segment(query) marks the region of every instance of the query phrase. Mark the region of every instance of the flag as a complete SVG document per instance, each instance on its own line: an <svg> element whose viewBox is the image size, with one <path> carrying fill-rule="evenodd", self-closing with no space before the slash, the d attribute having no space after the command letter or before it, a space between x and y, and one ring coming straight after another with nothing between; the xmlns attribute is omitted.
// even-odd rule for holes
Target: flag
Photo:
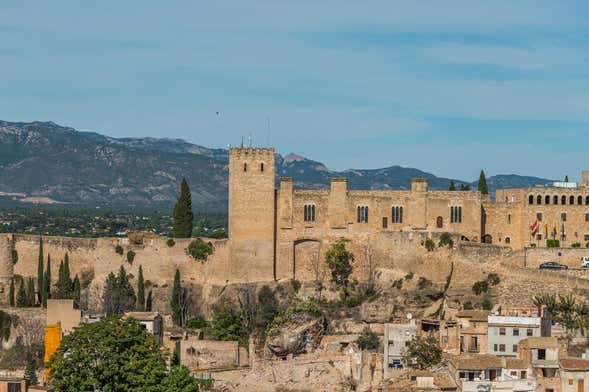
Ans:
<svg viewBox="0 0 589 392"><path fill-rule="evenodd" d="M537 232L539 227L539 223L537 219L536 219L534 223L530 226L531 233L534 234Z"/></svg>

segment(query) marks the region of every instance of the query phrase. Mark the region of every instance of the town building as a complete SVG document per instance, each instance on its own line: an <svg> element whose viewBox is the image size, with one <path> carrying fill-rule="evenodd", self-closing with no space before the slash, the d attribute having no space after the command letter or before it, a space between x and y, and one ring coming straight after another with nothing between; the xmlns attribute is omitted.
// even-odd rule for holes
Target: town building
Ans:
<svg viewBox="0 0 589 392"><path fill-rule="evenodd" d="M563 353L557 338L549 337L532 337L520 341L518 348L518 358L525 362L526 366L531 367L533 375L536 379L539 391L554 392L560 391L561 387L561 380L559 362L559 358Z"/></svg>
<svg viewBox="0 0 589 392"><path fill-rule="evenodd" d="M560 360L560 368L562 385L561 386L561 392L585 392L589 387L589 359L571 358L564 358Z"/></svg>
<svg viewBox="0 0 589 392"><path fill-rule="evenodd" d="M154 335L158 344L163 345L164 327L163 317L157 312L141 312L137 311L135 312L129 312L125 313L125 317L132 318L138 321L142 328L146 330L150 333Z"/></svg>
<svg viewBox="0 0 589 392"><path fill-rule="evenodd" d="M404 324L385 324L384 332L384 361L383 366L386 375L395 369L403 369L406 365L404 358L405 352L409 343L417 334L417 326L414 320L409 320L409 322Z"/></svg>
<svg viewBox="0 0 589 392"><path fill-rule="evenodd" d="M487 353L488 347L488 317L490 313L489 311L479 310L463 310L455 315L460 327L460 353L478 353L483 354Z"/></svg>

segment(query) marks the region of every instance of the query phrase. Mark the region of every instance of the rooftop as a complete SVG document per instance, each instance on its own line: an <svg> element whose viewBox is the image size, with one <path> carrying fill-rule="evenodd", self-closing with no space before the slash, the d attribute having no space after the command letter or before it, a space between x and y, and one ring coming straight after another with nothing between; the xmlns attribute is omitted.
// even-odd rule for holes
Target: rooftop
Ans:
<svg viewBox="0 0 589 392"><path fill-rule="evenodd" d="M524 360L515 358L507 358L505 368L510 369L527 369L528 367L527 363Z"/></svg>
<svg viewBox="0 0 589 392"><path fill-rule="evenodd" d="M458 318L468 318L474 321L482 321L487 322L488 317L492 314L490 311L480 310L464 310L462 311L457 313L456 316Z"/></svg>
<svg viewBox="0 0 589 392"><path fill-rule="evenodd" d="M525 347L531 349L545 349L550 348L557 349L559 346L557 338L553 337L531 337L522 340L519 344L520 347Z"/></svg>
<svg viewBox="0 0 589 392"><path fill-rule="evenodd" d="M125 317L128 317L133 318L140 321L143 320L153 320L159 316L161 315L157 312L129 312L125 313Z"/></svg>
<svg viewBox="0 0 589 392"><path fill-rule="evenodd" d="M498 369L502 368L503 366L502 360L498 357L494 355L488 354L473 355L467 354L464 354L453 357L451 360L452 363L457 370L475 370Z"/></svg>
<svg viewBox="0 0 589 392"><path fill-rule="evenodd" d="M571 358L564 358L560 360L560 367L566 370L585 371L589 371L589 359Z"/></svg>

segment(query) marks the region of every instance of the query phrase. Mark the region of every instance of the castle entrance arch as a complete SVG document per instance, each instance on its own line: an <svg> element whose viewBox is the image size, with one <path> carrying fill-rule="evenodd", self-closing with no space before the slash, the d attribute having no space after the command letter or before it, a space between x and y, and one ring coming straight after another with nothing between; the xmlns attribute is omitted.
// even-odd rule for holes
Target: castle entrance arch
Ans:
<svg viewBox="0 0 589 392"><path fill-rule="evenodd" d="M490 234L486 234L483 238L483 243L490 244L492 244L492 236Z"/></svg>
<svg viewBox="0 0 589 392"><path fill-rule="evenodd" d="M320 259L321 243L319 240L311 238L305 238L294 241L294 252L293 269L292 273L293 279L304 280L317 280L322 279L323 267Z"/></svg>

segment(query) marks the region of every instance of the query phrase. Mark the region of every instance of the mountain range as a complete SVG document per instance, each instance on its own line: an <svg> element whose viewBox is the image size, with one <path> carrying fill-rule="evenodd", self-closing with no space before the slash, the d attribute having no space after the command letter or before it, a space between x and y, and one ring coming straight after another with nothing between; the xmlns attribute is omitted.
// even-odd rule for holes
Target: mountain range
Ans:
<svg viewBox="0 0 589 392"><path fill-rule="evenodd" d="M191 186L193 205L198 209L224 210L227 202L227 167L228 153L226 149L214 149L192 144L180 139L134 138L114 138L91 132L82 132L50 122L33 122L29 123L0 121L0 196L19 202L48 203L66 203L85 206L145 207L172 204L176 199L180 181L184 176ZM379 169L352 169L344 171L332 171L322 163L294 154L283 156L276 154L277 179L283 176L293 177L296 186L313 189L326 189L333 177L347 177L350 189L410 189L411 178L428 178L430 189L448 189L451 180L459 187L464 184L476 189L477 183L458 179L443 178L417 169L395 166ZM553 182L547 179L514 175L498 175L487 178L490 193L500 188L533 186Z"/></svg>

